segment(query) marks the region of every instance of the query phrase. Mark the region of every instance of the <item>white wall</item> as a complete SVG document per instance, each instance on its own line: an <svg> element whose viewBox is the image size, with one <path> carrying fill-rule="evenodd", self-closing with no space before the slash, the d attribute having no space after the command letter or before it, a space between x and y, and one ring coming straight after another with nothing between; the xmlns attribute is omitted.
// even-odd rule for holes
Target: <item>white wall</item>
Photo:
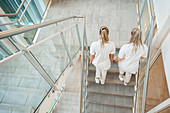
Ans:
<svg viewBox="0 0 170 113"><path fill-rule="evenodd" d="M170 51L169 53L170 49L170 32L167 37L164 41L161 48L162 49L162 53L164 64L164 65L166 76L168 87L169 88L170 88ZM169 89L169 94L170 94L170 90Z"/></svg>
<svg viewBox="0 0 170 113"><path fill-rule="evenodd" d="M153 0L154 8L154 10L157 22L158 28L158 30L153 40L153 45L156 49L157 48L161 47L162 53L164 64L165 71L168 87L170 90L170 51L169 53L170 49L170 29L169 31L170 27L170 0ZM170 91L169 89L169 93L170 95Z"/></svg>
<svg viewBox="0 0 170 113"><path fill-rule="evenodd" d="M156 19L158 24L158 28L160 28L160 27L164 21L166 21L167 18L170 13L170 0L153 0L154 8L155 16L156 14Z"/></svg>

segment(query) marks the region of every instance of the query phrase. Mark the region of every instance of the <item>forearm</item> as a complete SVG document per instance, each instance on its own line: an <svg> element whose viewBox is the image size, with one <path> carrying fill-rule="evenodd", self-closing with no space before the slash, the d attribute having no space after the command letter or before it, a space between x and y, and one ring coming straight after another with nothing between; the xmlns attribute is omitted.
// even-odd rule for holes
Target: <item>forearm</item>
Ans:
<svg viewBox="0 0 170 113"><path fill-rule="evenodd" d="M93 60L95 56L96 55L91 55L90 58L90 64L92 64Z"/></svg>
<svg viewBox="0 0 170 113"><path fill-rule="evenodd" d="M109 57L110 57L110 61L113 62L114 56L114 54L110 54Z"/></svg>
<svg viewBox="0 0 170 113"><path fill-rule="evenodd" d="M111 65L113 64L114 54L111 54L109 55L110 59Z"/></svg>

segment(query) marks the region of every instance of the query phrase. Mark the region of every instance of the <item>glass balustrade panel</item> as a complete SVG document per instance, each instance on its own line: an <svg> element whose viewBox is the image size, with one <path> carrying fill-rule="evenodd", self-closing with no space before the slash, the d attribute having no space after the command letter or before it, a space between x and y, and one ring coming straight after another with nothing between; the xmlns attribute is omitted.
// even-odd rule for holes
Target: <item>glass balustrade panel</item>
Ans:
<svg viewBox="0 0 170 113"><path fill-rule="evenodd" d="M149 14L148 5L147 3L144 7L144 11L142 15L141 16L141 22L140 20L141 24L142 36L142 41L145 41L147 37L147 34L150 28L150 23L149 19L150 21L149 17L150 19Z"/></svg>
<svg viewBox="0 0 170 113"><path fill-rule="evenodd" d="M36 109L42 101L47 94L51 88L51 87L46 81L35 68L27 59L24 55L21 55L16 58L11 60L4 64L1 64L0 67L0 102L1 100L0 108L1 106L0 112L3 112L1 111L6 110L6 112L12 112L10 111L17 112L23 112L28 111L31 113L31 112L36 110Z"/></svg>
<svg viewBox="0 0 170 113"><path fill-rule="evenodd" d="M142 113L142 106L143 96L143 92L144 82L139 83L141 84L140 87L137 92L137 99L136 97L137 101L136 106L136 110L137 112L135 113Z"/></svg>
<svg viewBox="0 0 170 113"><path fill-rule="evenodd" d="M1 50L0 55L0 60L1 60L17 52L18 50L17 49L8 38L4 39L1 39L0 42L0 52Z"/></svg>
<svg viewBox="0 0 170 113"><path fill-rule="evenodd" d="M30 50L34 56L45 70L50 77L53 81L54 82L59 78L61 74L65 69L69 63L70 62L66 51L60 35L60 34L53 36L53 38L48 40L45 42L44 42L37 46L31 49Z"/></svg>
<svg viewBox="0 0 170 113"><path fill-rule="evenodd" d="M77 53L80 48L80 44L78 38L77 29L76 31L76 26L75 26L71 27L71 28L66 30L63 32L64 38L66 42L69 52L72 58L73 58L76 53Z"/></svg>
<svg viewBox="0 0 170 113"><path fill-rule="evenodd" d="M147 65L147 59L142 59L140 60L139 71L139 76L138 81L139 79L138 83L142 82L141 81L141 79L142 81L145 76L146 69Z"/></svg>

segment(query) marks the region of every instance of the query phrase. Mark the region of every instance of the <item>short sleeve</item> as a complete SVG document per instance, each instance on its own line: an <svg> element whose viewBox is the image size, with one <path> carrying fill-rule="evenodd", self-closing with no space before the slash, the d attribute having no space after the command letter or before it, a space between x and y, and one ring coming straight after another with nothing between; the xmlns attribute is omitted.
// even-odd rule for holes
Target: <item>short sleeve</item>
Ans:
<svg viewBox="0 0 170 113"><path fill-rule="evenodd" d="M94 48L95 44L96 43L92 43L90 47L90 55L94 55L95 53L95 49L94 51L95 47Z"/></svg>
<svg viewBox="0 0 170 113"><path fill-rule="evenodd" d="M122 46L119 52L118 57L120 58L124 58L125 57L125 53L126 49L125 51L126 47L124 46Z"/></svg>
<svg viewBox="0 0 170 113"><path fill-rule="evenodd" d="M110 55L111 54L115 54L116 50L115 48L115 44L113 43L112 42L112 47Z"/></svg>
<svg viewBox="0 0 170 113"><path fill-rule="evenodd" d="M145 44L144 46L144 51L142 55L142 57L147 58L148 50L148 48Z"/></svg>

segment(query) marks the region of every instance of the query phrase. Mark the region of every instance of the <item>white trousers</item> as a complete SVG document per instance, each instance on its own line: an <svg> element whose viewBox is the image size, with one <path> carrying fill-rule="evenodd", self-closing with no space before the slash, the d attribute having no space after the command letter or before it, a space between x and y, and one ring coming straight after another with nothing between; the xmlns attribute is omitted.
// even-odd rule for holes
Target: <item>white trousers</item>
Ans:
<svg viewBox="0 0 170 113"><path fill-rule="evenodd" d="M96 78L99 78L102 84L103 83L104 85L106 78L107 70L100 69L96 67Z"/></svg>
<svg viewBox="0 0 170 113"><path fill-rule="evenodd" d="M124 77L124 81L125 83L129 83L132 75L132 73L126 72L126 73ZM119 73L122 74L124 74L125 72L120 69L119 68Z"/></svg>

